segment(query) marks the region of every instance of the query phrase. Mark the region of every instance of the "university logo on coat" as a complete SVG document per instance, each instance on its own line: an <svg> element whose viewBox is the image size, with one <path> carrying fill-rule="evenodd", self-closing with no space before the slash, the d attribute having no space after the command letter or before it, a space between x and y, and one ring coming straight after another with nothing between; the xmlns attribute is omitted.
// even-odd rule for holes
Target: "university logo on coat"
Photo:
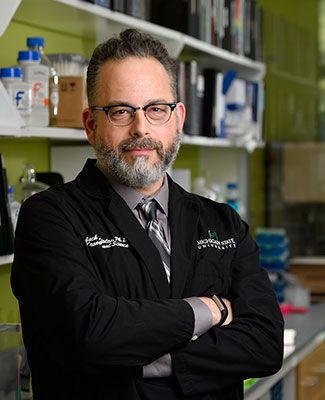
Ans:
<svg viewBox="0 0 325 400"><path fill-rule="evenodd" d="M236 248L236 243L234 238L231 238L223 240L219 240L217 232L214 230L208 230L207 233L208 238L204 238L197 241L197 246L198 250L204 249L207 248L215 248L221 250L225 250L233 248Z"/></svg>

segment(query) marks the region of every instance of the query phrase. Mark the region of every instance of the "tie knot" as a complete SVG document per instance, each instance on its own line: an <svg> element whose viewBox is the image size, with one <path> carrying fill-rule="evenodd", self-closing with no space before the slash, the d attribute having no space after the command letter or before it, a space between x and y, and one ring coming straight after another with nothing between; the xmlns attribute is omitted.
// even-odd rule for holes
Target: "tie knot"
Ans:
<svg viewBox="0 0 325 400"><path fill-rule="evenodd" d="M155 200L151 200L149 201L140 203L140 206L148 221L152 220L157 219L156 213L157 209L157 204Z"/></svg>

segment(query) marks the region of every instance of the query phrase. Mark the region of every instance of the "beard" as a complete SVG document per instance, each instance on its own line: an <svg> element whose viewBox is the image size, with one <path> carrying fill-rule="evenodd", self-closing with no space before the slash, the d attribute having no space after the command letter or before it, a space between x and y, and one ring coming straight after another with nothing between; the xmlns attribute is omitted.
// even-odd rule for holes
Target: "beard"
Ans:
<svg viewBox="0 0 325 400"><path fill-rule="evenodd" d="M105 173L111 175L120 182L132 188L144 188L161 179L175 159L179 150L181 138L181 133L177 131L175 139L165 150L161 141L151 138L131 138L124 141L116 148L108 144L104 144L99 141L96 134L93 145L97 158L98 162ZM124 157L124 153L135 148L140 149L155 149L158 156L158 161L153 164L148 163L149 157L145 155L133 157L133 161L130 165Z"/></svg>

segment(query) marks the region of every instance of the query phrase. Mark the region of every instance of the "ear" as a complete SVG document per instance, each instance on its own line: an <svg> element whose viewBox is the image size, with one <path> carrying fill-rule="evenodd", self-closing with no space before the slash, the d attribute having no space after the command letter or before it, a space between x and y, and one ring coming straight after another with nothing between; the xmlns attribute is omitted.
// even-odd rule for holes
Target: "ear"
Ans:
<svg viewBox="0 0 325 400"><path fill-rule="evenodd" d="M88 108L84 109L86 110L83 110L82 116L84 128L86 132L88 140L88 142L92 145L94 141L95 130L95 126L96 122L95 121L93 112Z"/></svg>
<svg viewBox="0 0 325 400"><path fill-rule="evenodd" d="M186 114L186 110L185 106L182 102L178 102L177 105L176 111L177 113L177 127L179 132L182 132L185 119Z"/></svg>

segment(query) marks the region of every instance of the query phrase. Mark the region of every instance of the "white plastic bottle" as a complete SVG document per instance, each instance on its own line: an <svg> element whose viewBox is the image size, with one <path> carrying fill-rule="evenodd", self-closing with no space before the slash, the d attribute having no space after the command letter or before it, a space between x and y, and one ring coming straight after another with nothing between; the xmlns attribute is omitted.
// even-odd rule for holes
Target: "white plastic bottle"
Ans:
<svg viewBox="0 0 325 400"><path fill-rule="evenodd" d="M26 43L29 50L34 51L38 51L40 55L41 59L41 64L47 66L49 69L49 117L51 126L56 126L57 124L58 111L59 97L59 79L58 74L44 50L45 43L45 39L42 37L28 37Z"/></svg>
<svg viewBox="0 0 325 400"><path fill-rule="evenodd" d="M32 105L31 124L37 126L49 126L49 106L48 108L49 100L49 68L43 65L40 65L40 54L36 51L19 51L18 56L18 61L23 73L23 80L32 85L32 98L33 100Z"/></svg>
<svg viewBox="0 0 325 400"><path fill-rule="evenodd" d="M18 217L19 212L21 204L17 201L15 199L13 186L11 184L8 188L8 197L11 215L12 224L13 226L13 230L15 231L17 223Z"/></svg>
<svg viewBox="0 0 325 400"><path fill-rule="evenodd" d="M10 67L6 68L0 68L0 78L10 97L15 107L20 114L24 121L27 126L31 123L32 101L32 88L31 84L22 81L22 69L15 67Z"/></svg>

